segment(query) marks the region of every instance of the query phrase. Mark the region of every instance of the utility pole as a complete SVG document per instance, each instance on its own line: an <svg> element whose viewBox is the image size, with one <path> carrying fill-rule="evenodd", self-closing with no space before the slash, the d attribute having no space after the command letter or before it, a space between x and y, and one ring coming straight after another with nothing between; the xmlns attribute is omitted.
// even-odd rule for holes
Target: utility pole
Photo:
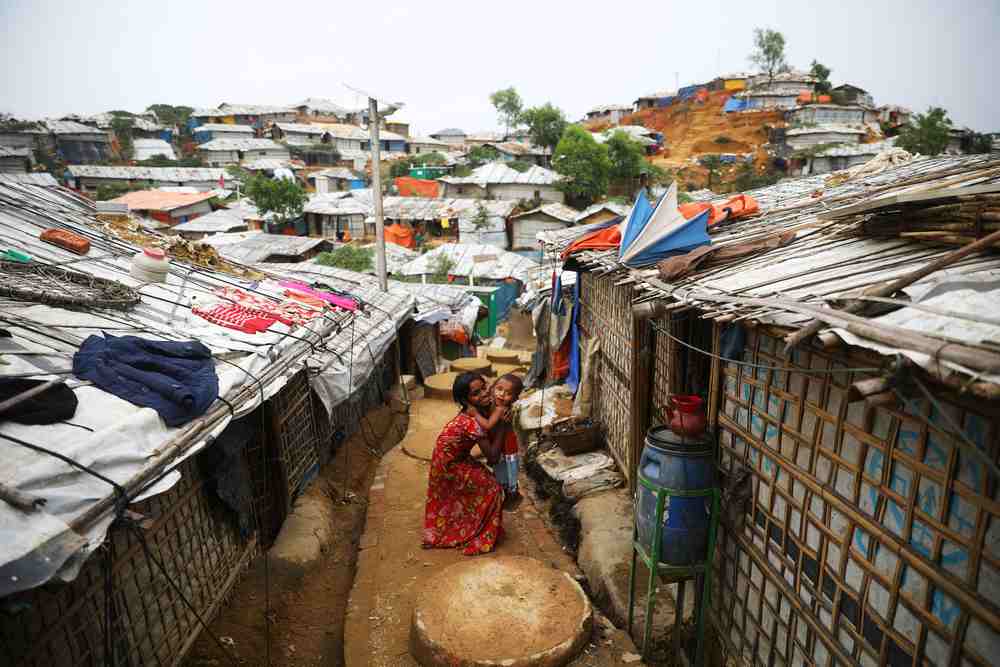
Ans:
<svg viewBox="0 0 1000 667"><path fill-rule="evenodd" d="M371 149L373 189L373 198L376 229L376 272L381 292L387 292L387 278L383 207L380 171L380 142L379 138L380 120L378 113L378 102L376 98L369 96L369 129Z"/></svg>
<svg viewBox="0 0 1000 667"><path fill-rule="evenodd" d="M371 148L373 191L373 201L376 226L376 271L381 292L388 292L385 246L383 205L381 185L380 152L380 143L379 134L380 126L379 103L382 103L384 114L388 115L403 107L402 102L388 102L376 96L345 84L346 88L358 95L368 98L369 126L369 133Z"/></svg>

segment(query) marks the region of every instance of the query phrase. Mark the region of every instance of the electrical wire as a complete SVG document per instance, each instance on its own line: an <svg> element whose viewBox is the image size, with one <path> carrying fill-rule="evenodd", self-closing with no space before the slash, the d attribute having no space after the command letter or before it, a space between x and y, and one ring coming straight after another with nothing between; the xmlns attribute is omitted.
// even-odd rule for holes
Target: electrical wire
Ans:
<svg viewBox="0 0 1000 667"><path fill-rule="evenodd" d="M653 329L686 348L723 362L752 368L778 372L813 374L835 374L853 372L882 373L886 370L881 367L859 367L828 369L817 369L796 367L776 366L747 362L722 356L690 344L673 335L667 330L657 325L651 320L650 324Z"/></svg>

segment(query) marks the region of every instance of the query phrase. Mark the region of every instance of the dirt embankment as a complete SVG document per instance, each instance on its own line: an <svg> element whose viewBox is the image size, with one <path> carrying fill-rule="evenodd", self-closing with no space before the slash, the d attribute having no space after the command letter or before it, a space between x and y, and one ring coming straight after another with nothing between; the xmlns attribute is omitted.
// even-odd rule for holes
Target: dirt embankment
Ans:
<svg viewBox="0 0 1000 667"><path fill-rule="evenodd" d="M723 107L729 94L721 91L710 93L706 102L687 101L662 108L641 110L625 118L622 124L638 124L662 133L667 147L659 154L649 159L655 164L670 171L684 170L679 176L687 183L707 187L708 171L699 165L692 163L690 159L708 155L735 154L744 155L752 152L754 168L760 172L768 166L768 155L763 147L767 143L770 128L785 126L784 117L782 111L767 111L724 114ZM737 170L729 167L717 174L713 186L733 179Z"/></svg>

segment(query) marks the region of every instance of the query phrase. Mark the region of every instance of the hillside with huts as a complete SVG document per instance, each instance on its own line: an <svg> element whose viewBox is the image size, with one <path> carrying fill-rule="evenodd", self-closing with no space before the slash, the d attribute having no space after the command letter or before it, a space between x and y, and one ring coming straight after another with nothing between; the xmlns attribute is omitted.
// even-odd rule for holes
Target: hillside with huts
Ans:
<svg viewBox="0 0 1000 667"><path fill-rule="evenodd" d="M460 554L423 554L419 536L435 441L460 371L516 377L525 390L509 414L526 504L504 504L510 527L500 556L539 556L572 579L594 615L575 665L698 663L721 665L993 665L1000 641L1000 136L953 126L943 109L907 110L814 62L807 71L782 64L595 105L575 120L550 103L526 107L513 87L492 95L504 131L411 128L402 102L353 108L323 96L194 107L167 105L32 120L0 116L0 389L0 663L26 666L271 664L415 664L417 579L456 563ZM713 484L649 506L651 440L671 428L679 448L701 445ZM657 582L639 532L649 509L705 553ZM693 506L702 533L673 525ZM697 434L677 416L697 413Z"/></svg>

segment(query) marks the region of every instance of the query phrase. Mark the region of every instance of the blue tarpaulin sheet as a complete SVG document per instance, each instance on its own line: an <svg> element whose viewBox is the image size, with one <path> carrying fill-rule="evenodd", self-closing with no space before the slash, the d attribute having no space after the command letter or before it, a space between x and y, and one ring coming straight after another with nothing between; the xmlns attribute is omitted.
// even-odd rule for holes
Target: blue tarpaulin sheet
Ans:
<svg viewBox="0 0 1000 667"><path fill-rule="evenodd" d="M731 98L727 99L723 108L724 112L737 112L742 111L748 108L747 100L743 98L729 97Z"/></svg>
<svg viewBox="0 0 1000 667"><path fill-rule="evenodd" d="M507 318L511 307L518 296L518 284L514 282L512 283L503 283L499 285L494 297L496 310L496 315L497 323Z"/></svg>

